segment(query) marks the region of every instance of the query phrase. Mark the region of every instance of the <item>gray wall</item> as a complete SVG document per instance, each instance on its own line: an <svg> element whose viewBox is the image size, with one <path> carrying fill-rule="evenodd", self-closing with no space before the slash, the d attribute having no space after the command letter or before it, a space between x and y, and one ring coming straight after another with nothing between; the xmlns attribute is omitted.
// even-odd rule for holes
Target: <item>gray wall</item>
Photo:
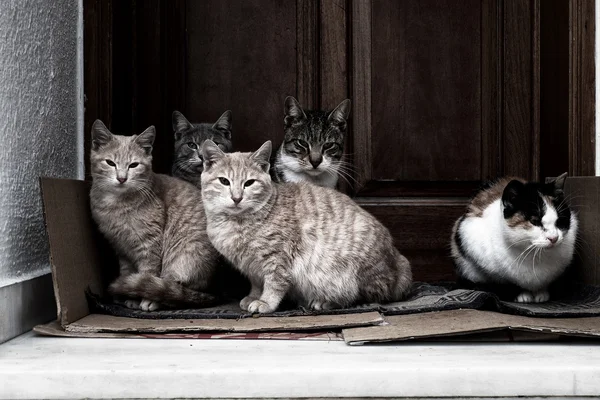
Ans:
<svg viewBox="0 0 600 400"><path fill-rule="evenodd" d="M42 319L47 319L52 300L48 279L44 275L49 273L48 246L44 228L38 177L45 176L72 178L83 178L83 157L82 0L1 0L0 5L0 342L8 335L15 335ZM29 290L42 297L33 301ZM34 309L40 305L39 319Z"/></svg>

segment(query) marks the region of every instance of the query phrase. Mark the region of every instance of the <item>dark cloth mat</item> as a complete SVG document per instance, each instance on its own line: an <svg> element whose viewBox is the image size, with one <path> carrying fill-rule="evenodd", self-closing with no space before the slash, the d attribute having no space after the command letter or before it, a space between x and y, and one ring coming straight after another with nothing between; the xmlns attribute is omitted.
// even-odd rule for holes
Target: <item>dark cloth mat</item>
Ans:
<svg viewBox="0 0 600 400"><path fill-rule="evenodd" d="M397 315L459 309L477 309L533 317L553 317L560 318L600 316L600 287L580 285L573 286L569 292L546 303L518 303L501 300L496 294L479 290L456 288L454 283L432 285L416 281L413 285L411 296L405 301L386 304L366 304L344 309L321 311L313 311L302 308L284 308L267 316L292 316L344 314L377 311L385 315ZM88 300L91 312L125 317L149 319L234 319L253 317L248 313L243 311L238 307L239 300L232 300L220 305L208 308L180 310L162 310L151 312L130 309L88 292Z"/></svg>

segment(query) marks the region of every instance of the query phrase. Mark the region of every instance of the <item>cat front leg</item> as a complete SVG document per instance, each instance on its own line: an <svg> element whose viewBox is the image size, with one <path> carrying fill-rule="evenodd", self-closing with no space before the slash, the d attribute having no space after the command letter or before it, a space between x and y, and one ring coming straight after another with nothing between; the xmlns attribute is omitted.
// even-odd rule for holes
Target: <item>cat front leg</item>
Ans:
<svg viewBox="0 0 600 400"><path fill-rule="evenodd" d="M290 280L287 272L283 272L281 267L276 269L265 277L262 294L259 299L252 301L248 306L248 312L255 313L270 313L275 311L283 299L290 286Z"/></svg>
<svg viewBox="0 0 600 400"><path fill-rule="evenodd" d="M133 264L123 257L119 257L120 275L128 275L135 272L135 270Z"/></svg>
<svg viewBox="0 0 600 400"><path fill-rule="evenodd" d="M256 282L255 280L251 280L251 285L252 285L250 293L240 301L240 308L245 311L248 311L249 304L256 300L257 300L261 297L262 293L262 286L260 282Z"/></svg>

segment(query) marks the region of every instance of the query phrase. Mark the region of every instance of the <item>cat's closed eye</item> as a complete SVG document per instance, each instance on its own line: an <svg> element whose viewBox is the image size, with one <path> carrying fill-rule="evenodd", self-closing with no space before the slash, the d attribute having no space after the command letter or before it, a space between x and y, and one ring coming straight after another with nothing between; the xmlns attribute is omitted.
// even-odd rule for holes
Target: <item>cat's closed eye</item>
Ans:
<svg viewBox="0 0 600 400"><path fill-rule="evenodd" d="M222 182L220 183L226 186L229 186L230 184L229 180L223 177L219 177L219 181Z"/></svg>
<svg viewBox="0 0 600 400"><path fill-rule="evenodd" d="M308 143L302 140L298 139L296 139L295 142L296 145L305 149L308 149L309 147Z"/></svg>
<svg viewBox="0 0 600 400"><path fill-rule="evenodd" d="M196 143L192 142L188 142L187 145L190 148L196 150L198 147Z"/></svg>
<svg viewBox="0 0 600 400"><path fill-rule="evenodd" d="M332 142L328 142L323 145L323 150L332 150L336 148L337 144Z"/></svg>
<svg viewBox="0 0 600 400"><path fill-rule="evenodd" d="M105 161L109 166L114 167L117 165L111 160L107 159Z"/></svg>
<svg viewBox="0 0 600 400"><path fill-rule="evenodd" d="M133 162L135 163L131 163L129 166L129 168L135 168L140 164L137 162Z"/></svg>
<svg viewBox="0 0 600 400"><path fill-rule="evenodd" d="M538 226L542 226L541 221L539 217L531 217L530 220L531 224Z"/></svg>
<svg viewBox="0 0 600 400"><path fill-rule="evenodd" d="M247 180L244 184L244 187L248 187L255 183L255 180L253 179L249 179L251 180Z"/></svg>

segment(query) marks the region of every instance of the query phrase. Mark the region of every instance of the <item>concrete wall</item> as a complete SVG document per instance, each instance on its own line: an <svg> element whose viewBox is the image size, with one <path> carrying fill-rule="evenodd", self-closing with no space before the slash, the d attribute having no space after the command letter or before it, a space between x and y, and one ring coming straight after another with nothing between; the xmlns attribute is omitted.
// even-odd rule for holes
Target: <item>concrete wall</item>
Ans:
<svg viewBox="0 0 600 400"><path fill-rule="evenodd" d="M24 318L29 320L25 326L36 322L35 311L28 310L28 319L18 309L24 306L29 295L23 291L25 287L40 287L30 282L49 273L48 246L44 227L38 177L43 176L74 178L83 178L83 94L82 63L83 41L82 0L1 0L0 5L0 327L0 342L6 334L8 324L12 324L12 334L22 331ZM43 302L51 301L51 291L37 294L46 296ZM10 315L13 321L5 321ZM13 298L17 292L19 299Z"/></svg>

